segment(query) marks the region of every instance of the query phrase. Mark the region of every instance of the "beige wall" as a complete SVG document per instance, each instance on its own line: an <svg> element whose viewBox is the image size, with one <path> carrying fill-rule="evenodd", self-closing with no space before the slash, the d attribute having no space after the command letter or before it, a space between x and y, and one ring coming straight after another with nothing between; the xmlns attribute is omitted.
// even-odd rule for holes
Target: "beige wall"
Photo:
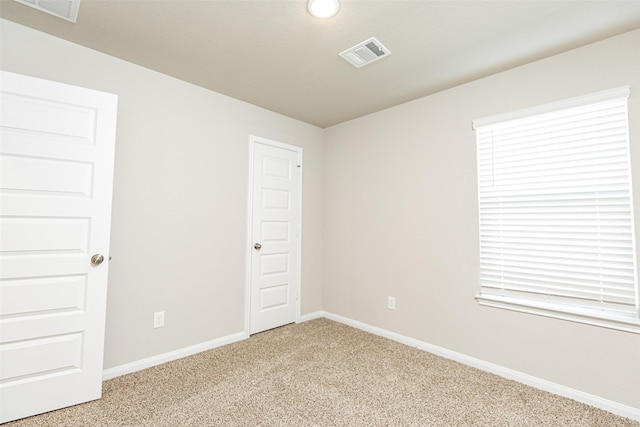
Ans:
<svg viewBox="0 0 640 427"><path fill-rule="evenodd" d="M250 134L302 147L304 159L303 183L302 314L320 310L322 299L322 130L318 128L230 98L3 20L1 24L1 67L5 70L114 93L119 97L112 225L110 276L109 280L105 353L105 369L241 332L244 326L245 252L246 245L249 142ZM159 310L166 310L166 327L152 329L152 314Z"/></svg>
<svg viewBox="0 0 640 427"><path fill-rule="evenodd" d="M478 290L479 265L475 137L470 125L474 119L624 85L631 85L630 114L636 208L640 207L640 91L640 30L445 91L419 100L325 129L324 142L324 310L611 400L640 409L640 335L480 306L473 298ZM397 310L387 310L387 296L397 297Z"/></svg>

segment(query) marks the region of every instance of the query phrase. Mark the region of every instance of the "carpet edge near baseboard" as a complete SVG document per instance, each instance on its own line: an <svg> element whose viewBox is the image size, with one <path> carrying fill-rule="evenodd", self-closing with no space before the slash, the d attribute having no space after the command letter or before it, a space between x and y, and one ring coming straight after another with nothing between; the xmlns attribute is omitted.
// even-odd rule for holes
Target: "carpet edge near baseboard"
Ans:
<svg viewBox="0 0 640 427"><path fill-rule="evenodd" d="M299 316L298 323L304 322L324 317L331 320L437 355L529 386L577 401L640 422L640 408L636 408L613 401L511 369L444 348L374 326L339 315L324 311L318 311ZM246 339L250 336L246 330L202 343L136 361L104 370L103 375L103 380L111 379L202 352Z"/></svg>
<svg viewBox="0 0 640 427"><path fill-rule="evenodd" d="M400 343L405 344L466 365L545 391L583 403L636 421L640 421L640 408L636 408L581 391L495 364L457 352L377 327L329 312L323 312L323 317Z"/></svg>
<svg viewBox="0 0 640 427"><path fill-rule="evenodd" d="M194 345L142 359L122 365L103 370L102 377L103 381L139 371L145 369L192 355L246 339L250 336L243 331Z"/></svg>

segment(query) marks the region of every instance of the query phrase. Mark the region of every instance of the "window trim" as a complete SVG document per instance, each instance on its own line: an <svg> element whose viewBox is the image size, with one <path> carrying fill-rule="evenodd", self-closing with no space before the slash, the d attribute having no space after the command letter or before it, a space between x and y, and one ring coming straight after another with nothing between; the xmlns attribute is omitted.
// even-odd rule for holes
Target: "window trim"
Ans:
<svg viewBox="0 0 640 427"><path fill-rule="evenodd" d="M475 297L480 305L553 318L571 321L634 333L640 333L640 308L634 317L616 316L605 311L583 308L560 303L548 303L540 301L528 300L512 296L505 296L482 294L482 283L479 292ZM576 107L618 99L628 99L630 94L630 86L624 86L569 99L482 118L473 121L472 126L474 130L483 127L528 117ZM633 175L629 165L629 185L630 199L632 218L634 213L633 194ZM637 268L635 224L632 220L631 231L634 237L632 253ZM640 290L636 272L636 301L640 300ZM481 182L477 181L479 191ZM630 164L630 153L627 160ZM630 141L628 137L629 151L630 149ZM478 195L480 199L480 190Z"/></svg>
<svg viewBox="0 0 640 427"><path fill-rule="evenodd" d="M630 94L630 85L620 87L563 100L532 107L517 110L510 112L494 115L483 118L477 119L472 122L472 128L475 130L480 127L492 125L498 123L527 117L580 106L595 103L624 98L629 98Z"/></svg>
<svg viewBox="0 0 640 427"><path fill-rule="evenodd" d="M475 298L481 306L491 307L524 313L539 315L546 317L564 320L629 332L640 334L640 320L630 318L626 319L622 317L609 316L605 313L598 316L593 310L581 310L577 309L573 311L568 310L567 306L545 305L540 304L539 306L531 302L523 303L521 299L505 297L494 297L477 294Z"/></svg>

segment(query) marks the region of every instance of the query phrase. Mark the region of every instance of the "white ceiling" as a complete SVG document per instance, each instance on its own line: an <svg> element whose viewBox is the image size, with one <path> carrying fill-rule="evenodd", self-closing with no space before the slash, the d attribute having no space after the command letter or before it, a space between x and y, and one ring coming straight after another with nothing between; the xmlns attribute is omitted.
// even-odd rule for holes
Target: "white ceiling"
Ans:
<svg viewBox="0 0 640 427"><path fill-rule="evenodd" d="M274 0L82 0L77 23L73 24L10 0L0 0L1 17L283 114L321 127L325 127L446 89L482 77L640 27L640 0L553 0L465 1L341 0L341 11L329 20L318 20L307 13L305 0L278 1ZM374 35L392 52L391 56L360 69L355 68L339 57L338 53Z"/></svg>

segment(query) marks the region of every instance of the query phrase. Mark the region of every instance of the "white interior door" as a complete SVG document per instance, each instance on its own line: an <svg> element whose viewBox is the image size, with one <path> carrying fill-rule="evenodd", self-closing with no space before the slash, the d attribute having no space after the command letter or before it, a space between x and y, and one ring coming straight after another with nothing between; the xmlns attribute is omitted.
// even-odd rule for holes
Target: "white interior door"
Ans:
<svg viewBox="0 0 640 427"><path fill-rule="evenodd" d="M297 321L299 311L298 307L300 258L300 231L301 167L302 153L301 148L255 138L251 139L252 160L252 191L251 234L250 311L249 330L252 334Z"/></svg>
<svg viewBox="0 0 640 427"><path fill-rule="evenodd" d="M117 97L113 95L14 74L1 72L0 145L0 423L99 398L101 394L109 244L110 219Z"/></svg>

